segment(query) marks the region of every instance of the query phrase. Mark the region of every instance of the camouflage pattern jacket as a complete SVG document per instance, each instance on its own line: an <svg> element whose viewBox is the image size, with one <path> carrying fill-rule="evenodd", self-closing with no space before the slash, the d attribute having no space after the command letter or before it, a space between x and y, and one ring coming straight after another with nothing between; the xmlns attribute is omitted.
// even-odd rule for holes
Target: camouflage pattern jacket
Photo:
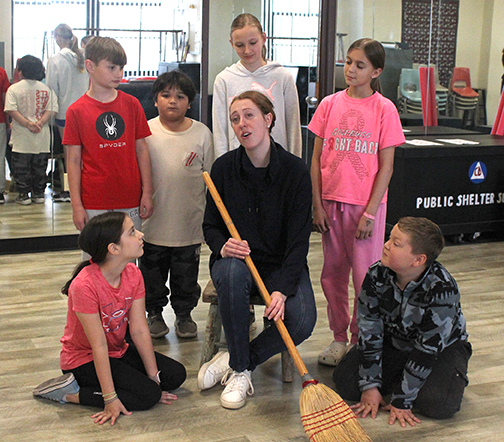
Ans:
<svg viewBox="0 0 504 442"><path fill-rule="evenodd" d="M459 291L455 280L443 266L436 261L425 272L419 281L409 283L404 290L400 290L395 283L395 273L379 261L370 267L363 283L358 305L359 345L363 352L363 361L360 367L360 379L359 386L362 391L375 387L380 388L382 384L382 351L384 338L396 348L409 354L403 373L402 380L392 393L391 403L395 407L401 409L411 409L419 391L430 373L439 353L458 340L467 340L466 322L461 309Z"/></svg>

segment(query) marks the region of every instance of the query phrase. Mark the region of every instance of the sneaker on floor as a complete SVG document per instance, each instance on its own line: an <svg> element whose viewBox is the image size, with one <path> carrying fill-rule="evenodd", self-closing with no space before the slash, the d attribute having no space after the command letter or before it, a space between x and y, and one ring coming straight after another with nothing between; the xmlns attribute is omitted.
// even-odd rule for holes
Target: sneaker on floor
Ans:
<svg viewBox="0 0 504 442"><path fill-rule="evenodd" d="M3 192L0 192L0 204L5 204L5 198Z"/></svg>
<svg viewBox="0 0 504 442"><path fill-rule="evenodd" d="M30 197L27 193L20 193L17 198L16 197L15 203L22 205L29 205L33 202L32 201Z"/></svg>
<svg viewBox="0 0 504 442"><path fill-rule="evenodd" d="M346 353L347 349L347 343L343 342L333 341L323 352L319 354L318 358L318 362L321 364L331 366L337 366L340 361Z"/></svg>
<svg viewBox="0 0 504 442"><path fill-rule="evenodd" d="M221 383L226 386L221 395L221 404L224 408L233 409L237 409L243 407L246 402L246 395L254 395L254 389L251 380L251 372L248 370L244 370L243 372L229 371L222 380Z"/></svg>
<svg viewBox="0 0 504 442"><path fill-rule="evenodd" d="M63 375L44 382L35 388L32 393L36 396L45 398L62 403L62 404L67 402L66 397L67 394L77 394L80 389L78 384L73 374L74 373L67 373Z"/></svg>
<svg viewBox="0 0 504 442"><path fill-rule="evenodd" d="M37 204L41 204L45 203L45 198L43 193L39 194L35 194L32 199L32 203L33 202Z"/></svg>
<svg viewBox="0 0 504 442"><path fill-rule="evenodd" d="M148 314L147 321L150 333L152 338L157 339L155 338L160 338L164 336L169 333L169 328L166 324L164 320L161 312L158 313L152 312Z"/></svg>
<svg viewBox="0 0 504 442"><path fill-rule="evenodd" d="M177 316L175 323L175 331L177 336L181 338L193 338L197 336L197 324L192 320L191 316L185 317L181 317Z"/></svg>
<svg viewBox="0 0 504 442"><path fill-rule="evenodd" d="M209 361L202 365L198 373L197 387L201 390L209 389L220 382L226 373L230 370L229 363L229 353L224 351L220 351Z"/></svg>
<svg viewBox="0 0 504 442"><path fill-rule="evenodd" d="M69 191L61 191L63 192L53 194L53 201L56 202L71 202L70 193Z"/></svg>

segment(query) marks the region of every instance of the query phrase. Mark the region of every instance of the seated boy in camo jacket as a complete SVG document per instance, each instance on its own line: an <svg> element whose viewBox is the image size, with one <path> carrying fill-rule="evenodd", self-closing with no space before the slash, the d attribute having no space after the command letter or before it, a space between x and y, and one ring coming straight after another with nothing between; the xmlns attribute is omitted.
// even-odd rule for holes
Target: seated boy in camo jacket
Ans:
<svg viewBox="0 0 504 442"><path fill-rule="evenodd" d="M381 260L370 267L362 286L358 306L359 344L351 349L336 368L333 376L337 391L345 399L359 402L351 407L357 415L376 417L379 408L390 411L389 424L393 424L397 419L404 428L407 423L413 426L421 421L412 413L412 407L423 415L439 419L450 418L459 410L464 390L468 383L467 374L468 361L472 353L466 330L466 322L460 306L460 294L455 280L443 266L436 260L444 246L444 239L438 225L424 218L404 217L393 227L389 240L384 245ZM390 400L386 403L383 397L390 394Z"/></svg>

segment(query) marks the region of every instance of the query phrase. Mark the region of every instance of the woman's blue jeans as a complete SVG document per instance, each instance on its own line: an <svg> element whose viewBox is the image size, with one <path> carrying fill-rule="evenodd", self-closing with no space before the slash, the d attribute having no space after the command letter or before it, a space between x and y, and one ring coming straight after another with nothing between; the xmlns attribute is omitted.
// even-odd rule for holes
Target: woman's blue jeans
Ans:
<svg viewBox="0 0 504 442"><path fill-rule="evenodd" d="M230 356L229 366L236 371L241 372L247 369L252 371L257 366L276 354L287 349L275 325L265 328L256 338L249 342L249 317L250 295L255 288L253 278L244 261L236 258L223 258L215 262L211 270L211 276L217 291L221 317ZM300 276L296 293L286 299L285 307L284 322L296 346L310 336L316 322L316 309L313 291L307 267Z"/></svg>

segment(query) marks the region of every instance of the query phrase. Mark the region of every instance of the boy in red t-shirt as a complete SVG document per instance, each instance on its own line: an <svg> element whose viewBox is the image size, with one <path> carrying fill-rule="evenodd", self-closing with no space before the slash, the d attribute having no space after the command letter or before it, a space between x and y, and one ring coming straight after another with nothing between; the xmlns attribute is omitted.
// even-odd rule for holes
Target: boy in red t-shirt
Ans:
<svg viewBox="0 0 504 442"><path fill-rule="evenodd" d="M97 36L90 40L85 49L85 65L90 77L90 86L88 92L70 106L67 112L63 142L68 148L68 176L74 224L78 230L82 229L89 218L108 211L124 211L134 220L135 228L140 229L142 219L148 219L153 212L150 156L144 139L151 134L143 109L137 99L116 89L123 76L123 69L127 59L124 50L118 42L111 38Z"/></svg>

